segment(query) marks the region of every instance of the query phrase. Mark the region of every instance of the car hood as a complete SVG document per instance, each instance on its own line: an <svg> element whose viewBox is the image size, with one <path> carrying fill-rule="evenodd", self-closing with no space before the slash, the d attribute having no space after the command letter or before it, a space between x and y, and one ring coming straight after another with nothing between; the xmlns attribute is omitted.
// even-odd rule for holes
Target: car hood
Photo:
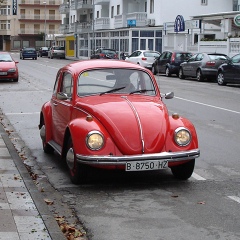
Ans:
<svg viewBox="0 0 240 240"><path fill-rule="evenodd" d="M0 62L0 71L4 71L5 70L6 71L10 68L16 68L16 66L15 62Z"/></svg>
<svg viewBox="0 0 240 240"><path fill-rule="evenodd" d="M109 100L109 96L93 97L87 97L85 102L77 103L78 107L86 111L93 116L96 117L105 128L111 136L118 149L124 154L137 154L159 152L164 148L168 123L168 113L164 104L156 97L142 97L131 95L133 96L112 96L111 102Z"/></svg>

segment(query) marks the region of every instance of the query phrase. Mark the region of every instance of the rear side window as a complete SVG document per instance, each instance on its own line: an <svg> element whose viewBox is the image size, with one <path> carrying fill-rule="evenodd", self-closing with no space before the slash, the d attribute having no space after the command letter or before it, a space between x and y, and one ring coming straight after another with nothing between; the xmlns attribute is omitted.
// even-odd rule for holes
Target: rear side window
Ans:
<svg viewBox="0 0 240 240"><path fill-rule="evenodd" d="M211 60L227 60L228 59L227 56L221 55L210 55L209 53L208 57L209 56Z"/></svg>
<svg viewBox="0 0 240 240"><path fill-rule="evenodd" d="M179 60L185 60L189 59L192 55L189 53L176 53L176 59Z"/></svg>

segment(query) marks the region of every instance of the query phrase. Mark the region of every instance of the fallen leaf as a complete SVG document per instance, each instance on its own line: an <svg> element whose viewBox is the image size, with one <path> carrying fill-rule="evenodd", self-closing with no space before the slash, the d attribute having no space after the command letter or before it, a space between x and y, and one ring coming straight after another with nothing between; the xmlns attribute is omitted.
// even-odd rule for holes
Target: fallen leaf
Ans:
<svg viewBox="0 0 240 240"><path fill-rule="evenodd" d="M197 203L200 204L204 205L205 203L205 201L201 201Z"/></svg>
<svg viewBox="0 0 240 240"><path fill-rule="evenodd" d="M48 205L53 205L53 201L48 199L44 199L44 200L47 204Z"/></svg>

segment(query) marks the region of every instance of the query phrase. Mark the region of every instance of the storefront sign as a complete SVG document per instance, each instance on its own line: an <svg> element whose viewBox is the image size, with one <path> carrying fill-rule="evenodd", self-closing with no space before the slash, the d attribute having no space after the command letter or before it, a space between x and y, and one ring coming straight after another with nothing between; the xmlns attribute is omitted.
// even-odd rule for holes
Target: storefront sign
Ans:
<svg viewBox="0 0 240 240"><path fill-rule="evenodd" d="M174 28L174 32L180 32L185 31L185 24L184 19L182 15L178 15L175 20Z"/></svg>
<svg viewBox="0 0 240 240"><path fill-rule="evenodd" d="M240 14L239 14L235 16L234 19L234 24L239 27L240 27Z"/></svg>
<svg viewBox="0 0 240 240"><path fill-rule="evenodd" d="M13 15L17 15L17 0L13 0L12 4L13 14Z"/></svg>
<svg viewBox="0 0 240 240"><path fill-rule="evenodd" d="M127 26L130 27L136 27L136 20L127 20Z"/></svg>

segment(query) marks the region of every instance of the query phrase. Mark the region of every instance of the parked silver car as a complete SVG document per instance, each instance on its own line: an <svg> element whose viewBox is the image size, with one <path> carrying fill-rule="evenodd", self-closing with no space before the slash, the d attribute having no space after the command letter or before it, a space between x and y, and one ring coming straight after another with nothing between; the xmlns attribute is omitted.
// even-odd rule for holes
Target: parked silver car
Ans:
<svg viewBox="0 0 240 240"><path fill-rule="evenodd" d="M186 77L192 77L197 79L197 81L202 81L206 79L212 79L216 80L218 67L222 64L226 62L229 58L227 55L219 53L199 53L195 54L185 62L181 63L179 71L179 77L180 79L184 79Z"/></svg>
<svg viewBox="0 0 240 240"><path fill-rule="evenodd" d="M65 47L63 46L53 46L53 48L52 46L48 52L48 58L52 59L55 58L65 58Z"/></svg>

